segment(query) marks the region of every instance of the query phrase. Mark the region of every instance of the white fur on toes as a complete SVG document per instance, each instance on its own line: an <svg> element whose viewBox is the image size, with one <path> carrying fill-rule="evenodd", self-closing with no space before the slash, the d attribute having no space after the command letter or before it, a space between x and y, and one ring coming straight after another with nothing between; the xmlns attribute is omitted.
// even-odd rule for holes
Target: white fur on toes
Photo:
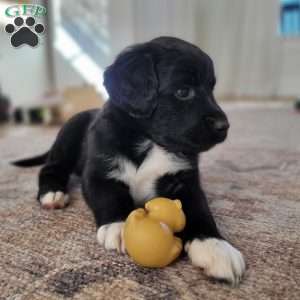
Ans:
<svg viewBox="0 0 300 300"><path fill-rule="evenodd" d="M234 285L239 284L246 267L244 259L240 251L235 248L226 241L224 240L213 238L203 240L195 239L191 242L186 243L185 249L193 265L203 268L206 274L211 277L218 279L225 280L229 282Z"/></svg>
<svg viewBox="0 0 300 300"><path fill-rule="evenodd" d="M105 249L110 250L116 250L119 252L126 253L124 240L123 236L123 232L124 222L115 222L113 223L107 224L100 227L97 232L97 239L100 245L104 246Z"/></svg>
<svg viewBox="0 0 300 300"><path fill-rule="evenodd" d="M57 192L49 192L44 195L40 198L40 202L42 207L48 209L58 209L63 208L69 203L69 199L68 195L60 191L55 191Z"/></svg>

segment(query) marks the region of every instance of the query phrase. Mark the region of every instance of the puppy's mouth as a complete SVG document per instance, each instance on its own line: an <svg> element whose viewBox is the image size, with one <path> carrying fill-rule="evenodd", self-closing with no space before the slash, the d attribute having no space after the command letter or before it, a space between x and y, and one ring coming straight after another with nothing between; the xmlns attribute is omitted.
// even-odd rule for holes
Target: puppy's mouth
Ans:
<svg viewBox="0 0 300 300"><path fill-rule="evenodd" d="M183 141L183 140L179 143L171 143L176 147L171 147L177 149L177 151L187 154L193 155L201 152L205 152L209 150L218 144L222 143L226 138L227 134L220 135L217 136L204 138L200 136L198 141L192 140L187 140Z"/></svg>
<svg viewBox="0 0 300 300"><path fill-rule="evenodd" d="M214 147L216 145L223 142L227 136L227 130L216 133L207 132L206 131L204 135L202 132L192 130L187 133L183 134L181 138L164 137L159 139L150 136L151 139L161 146L172 152L176 152L181 153L188 155L192 155L207 151Z"/></svg>
<svg viewBox="0 0 300 300"><path fill-rule="evenodd" d="M223 142L224 142L227 137L228 131L229 130L225 130L217 133L209 133L205 135L204 136L200 134L194 135L194 137L190 139L190 142L186 144L190 149L191 151L196 152L204 152L209 150L214 147L214 146Z"/></svg>
<svg viewBox="0 0 300 300"><path fill-rule="evenodd" d="M227 137L228 133L228 130L225 130L221 131L217 133L213 133L211 136L213 142L217 144L220 143L224 142Z"/></svg>

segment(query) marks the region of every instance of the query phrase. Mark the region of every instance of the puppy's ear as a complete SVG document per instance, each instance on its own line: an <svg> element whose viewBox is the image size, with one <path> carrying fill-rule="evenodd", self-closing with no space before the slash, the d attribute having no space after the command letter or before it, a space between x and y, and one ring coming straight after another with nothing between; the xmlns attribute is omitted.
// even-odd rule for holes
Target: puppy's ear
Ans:
<svg viewBox="0 0 300 300"><path fill-rule="evenodd" d="M155 71L152 54L151 54L134 47L120 54L112 65L107 68L104 74L104 84L110 97L110 99L114 104L134 117L139 118L149 117L157 106L157 100L158 80Z"/></svg>

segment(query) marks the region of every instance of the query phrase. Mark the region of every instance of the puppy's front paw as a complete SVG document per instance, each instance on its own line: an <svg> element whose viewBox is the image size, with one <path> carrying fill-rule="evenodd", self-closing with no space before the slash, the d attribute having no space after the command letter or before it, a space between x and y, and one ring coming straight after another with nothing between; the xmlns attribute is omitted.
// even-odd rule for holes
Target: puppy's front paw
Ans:
<svg viewBox="0 0 300 300"><path fill-rule="evenodd" d="M108 224L107 224L100 227L97 232L97 239L100 245L104 246L105 249L110 250L116 250L119 252L125 253L126 252L125 248L125 244L123 236L123 232L124 222L116 222Z"/></svg>
<svg viewBox="0 0 300 300"><path fill-rule="evenodd" d="M40 201L42 207L46 209L59 209L63 208L67 206L69 202L69 198L68 195L60 191L55 191L57 192L49 192L41 196L39 201Z"/></svg>
<svg viewBox="0 0 300 300"><path fill-rule="evenodd" d="M203 268L205 272L208 276L218 280L223 280L232 284L233 285L238 285L246 268L244 259L241 253L235 248L226 241L224 240L213 238L209 238L204 240L196 239L191 242L189 242L185 245L185 249L193 265Z"/></svg>

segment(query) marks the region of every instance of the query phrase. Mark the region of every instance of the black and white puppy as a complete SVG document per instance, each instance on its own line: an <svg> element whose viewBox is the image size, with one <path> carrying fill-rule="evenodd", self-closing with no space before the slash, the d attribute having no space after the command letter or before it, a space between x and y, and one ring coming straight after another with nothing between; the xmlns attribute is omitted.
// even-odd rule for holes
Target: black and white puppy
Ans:
<svg viewBox="0 0 300 300"><path fill-rule="evenodd" d="M92 110L78 114L65 124L59 133L54 144L48 153L32 160L18 161L15 165L24 166L45 163L40 172L38 200L44 208L63 208L68 204L67 185L71 172L81 176L84 196L95 217L98 230L96 239L107 249L116 249L123 252L122 229L125 219L132 210L154 197L161 196L181 200L187 219L186 227L180 235L185 243L185 250L193 264L202 268L208 276L235 284L239 282L245 270L245 264L242 254L222 237L217 227L200 184L198 165L200 152L206 151L225 140L229 126L228 119L214 99L213 90L216 82L212 59L197 47L180 39L169 37L160 37L143 44L136 45L125 49L107 69L104 75L104 82L110 98L101 110Z"/></svg>

